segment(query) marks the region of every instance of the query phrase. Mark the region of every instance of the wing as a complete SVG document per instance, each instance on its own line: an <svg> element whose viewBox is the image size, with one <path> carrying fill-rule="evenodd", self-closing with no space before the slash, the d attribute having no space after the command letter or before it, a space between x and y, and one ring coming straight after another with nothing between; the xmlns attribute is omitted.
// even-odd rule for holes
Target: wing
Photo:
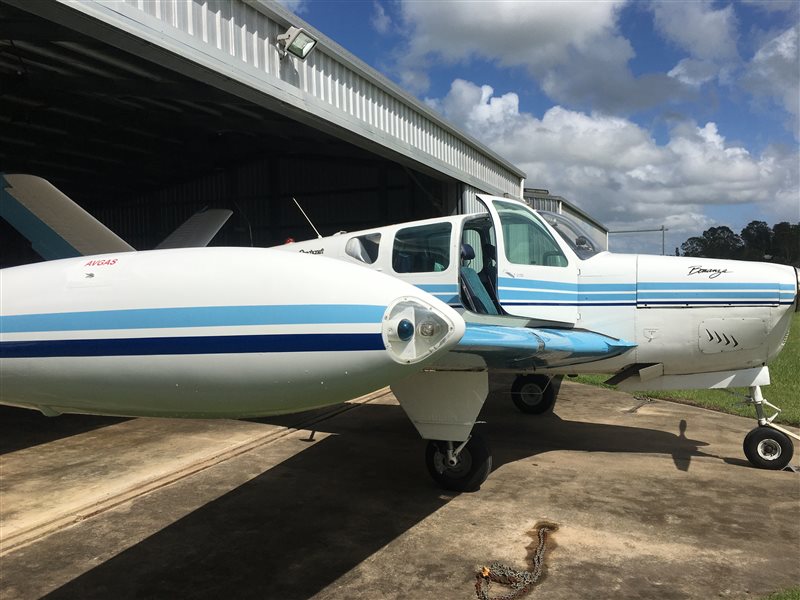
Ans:
<svg viewBox="0 0 800 600"><path fill-rule="evenodd" d="M36 176L20 174L0 174L0 215L31 242L34 250L47 260L88 255L134 251L132 247L46 180Z"/></svg>
<svg viewBox="0 0 800 600"><path fill-rule="evenodd" d="M564 366L595 361L619 355L635 347L633 343L585 330L546 328L535 328L467 323L466 333L458 344L451 352L471 354L480 356L489 368L524 369L535 367L549 367Z"/></svg>

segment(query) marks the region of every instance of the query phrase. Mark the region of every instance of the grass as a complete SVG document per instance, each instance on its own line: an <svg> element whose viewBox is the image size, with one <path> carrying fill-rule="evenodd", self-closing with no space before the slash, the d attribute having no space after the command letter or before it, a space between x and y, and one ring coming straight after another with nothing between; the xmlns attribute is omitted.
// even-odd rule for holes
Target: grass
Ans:
<svg viewBox="0 0 800 600"><path fill-rule="evenodd" d="M787 343L783 350L770 366L771 384L762 389L767 400L780 407L782 411L775 422L785 424L800 426L800 313L795 313ZM755 417L753 406L741 404L743 398L730 394L730 390L671 390L642 392L649 397L666 399L747 417ZM574 380L583 383L607 387L602 383L609 375L582 375ZM746 394L746 388L733 388L736 393ZM800 600L800 596L785 596L789 598Z"/></svg>
<svg viewBox="0 0 800 600"><path fill-rule="evenodd" d="M800 587L795 587L787 590L774 593L764 597L763 600L800 600Z"/></svg>

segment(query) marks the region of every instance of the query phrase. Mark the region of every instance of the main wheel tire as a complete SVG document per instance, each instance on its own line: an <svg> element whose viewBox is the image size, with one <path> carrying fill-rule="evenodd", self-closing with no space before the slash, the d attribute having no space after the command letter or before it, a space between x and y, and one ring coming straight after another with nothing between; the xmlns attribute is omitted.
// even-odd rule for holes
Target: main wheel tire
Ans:
<svg viewBox="0 0 800 600"><path fill-rule="evenodd" d="M750 463L759 468L774 470L783 469L791 461L793 454L793 444L790 438L781 432L771 427L765 426L759 426L750 431L744 438L743 447L744 453Z"/></svg>
<svg viewBox="0 0 800 600"><path fill-rule="evenodd" d="M452 467L447 464L447 442L441 441L429 441L426 450L426 464L429 472L434 480L442 487L446 489L461 492L477 491L490 474L492 466L492 458L488 445L481 436L474 433L458 456L458 463Z"/></svg>
<svg viewBox="0 0 800 600"><path fill-rule="evenodd" d="M512 401L521 412L528 414L541 414L551 410L555 402L557 390L550 377L542 375L520 375L514 381L511 388Z"/></svg>

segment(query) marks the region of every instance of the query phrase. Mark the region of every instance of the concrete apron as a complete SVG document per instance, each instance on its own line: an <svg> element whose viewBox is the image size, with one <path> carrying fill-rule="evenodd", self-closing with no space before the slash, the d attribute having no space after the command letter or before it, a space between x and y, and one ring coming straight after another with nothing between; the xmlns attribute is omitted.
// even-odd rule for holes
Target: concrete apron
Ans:
<svg viewBox="0 0 800 600"><path fill-rule="evenodd" d="M12 550L53 532L227 460L261 445L271 443L291 433L361 404L391 393L384 389L333 407L277 418L272 424L230 420L171 419L107 419L107 427L97 417L90 417L102 425L98 429L8 453L0 457L2 468L0 523L0 557Z"/></svg>
<svg viewBox="0 0 800 600"><path fill-rule="evenodd" d="M478 493L457 495L443 493L428 479L422 459L424 446L390 395L316 423L318 432L284 430L284 434L134 497L122 499L110 509L9 552L3 558L1 598L185 598L474 598L475 570L495 560L525 569L534 525L545 520L559 524L545 555L546 574L532 597L563 598L749 598L800 583L800 477L795 473L761 471L748 466L741 453L741 440L755 421L661 401L642 403L629 395L566 383L551 417L527 417L517 413L507 396L490 399L481 417L489 423L480 427L494 449L495 470ZM160 463L152 448L139 453L113 435L103 444L85 437L79 455L84 462L107 461L124 466ZM72 487L86 487L81 471L67 465L42 475L45 482L72 481ZM258 439L257 427L267 436L281 422L271 419L234 425ZM19 510L3 492L3 516ZM142 419L144 426L161 427L164 423ZM6 460L29 448L3 456L4 480ZM26 467L30 476L41 464Z"/></svg>

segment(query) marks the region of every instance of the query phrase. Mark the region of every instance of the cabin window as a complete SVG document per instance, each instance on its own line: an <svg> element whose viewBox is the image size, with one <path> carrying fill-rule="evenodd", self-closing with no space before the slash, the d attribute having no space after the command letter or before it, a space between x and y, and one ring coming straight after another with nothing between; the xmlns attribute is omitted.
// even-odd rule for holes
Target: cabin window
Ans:
<svg viewBox="0 0 800 600"><path fill-rule="evenodd" d="M450 264L449 255L452 226L450 223L435 223L427 225L405 228L398 231L395 236L392 261L393 270L398 273L436 272L446 270Z"/></svg>
<svg viewBox="0 0 800 600"><path fill-rule="evenodd" d="M523 206L505 202L494 202L502 227L506 258L512 263L523 265L534 265L560 267L566 267L568 262L560 247L541 221L530 211Z"/></svg>
<svg viewBox="0 0 800 600"><path fill-rule="evenodd" d="M381 233L373 233L351 238L348 240L345 246L345 253L349 256L366 264L372 264L376 261L378 257Z"/></svg>

